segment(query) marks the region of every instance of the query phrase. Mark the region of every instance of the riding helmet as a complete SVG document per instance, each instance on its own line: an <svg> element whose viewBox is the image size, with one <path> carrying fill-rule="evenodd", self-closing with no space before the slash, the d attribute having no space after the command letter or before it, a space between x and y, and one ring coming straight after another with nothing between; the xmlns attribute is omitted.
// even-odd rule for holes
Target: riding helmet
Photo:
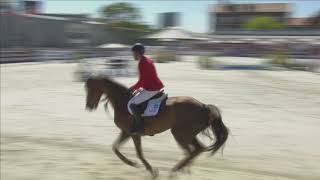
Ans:
<svg viewBox="0 0 320 180"><path fill-rule="evenodd" d="M144 54L145 52L145 46L144 48L143 44L139 43L137 43L133 45L131 49L133 51L141 53L139 54Z"/></svg>

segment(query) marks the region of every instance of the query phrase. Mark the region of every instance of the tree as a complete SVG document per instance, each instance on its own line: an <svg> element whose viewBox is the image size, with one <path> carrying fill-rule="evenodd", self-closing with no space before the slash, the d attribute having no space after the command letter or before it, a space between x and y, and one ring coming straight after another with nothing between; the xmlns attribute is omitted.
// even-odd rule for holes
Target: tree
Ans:
<svg viewBox="0 0 320 180"><path fill-rule="evenodd" d="M283 29L284 27L284 25L279 22L276 21L269 17L256 17L251 20L241 26L245 29L254 30L268 30Z"/></svg>
<svg viewBox="0 0 320 180"><path fill-rule="evenodd" d="M102 9L102 14L109 20L113 22L123 22L121 21L130 22L135 22L140 19L141 15L140 14L140 10L137 8L132 4L130 3L120 2L118 3L114 3L110 5L104 6Z"/></svg>
<svg viewBox="0 0 320 180"><path fill-rule="evenodd" d="M101 14L110 22L108 23L111 27L131 29L142 31L150 31L152 30L150 26L140 23L139 22L141 16L139 8L135 7L133 4L124 2L118 2L120 3L115 3L102 7Z"/></svg>

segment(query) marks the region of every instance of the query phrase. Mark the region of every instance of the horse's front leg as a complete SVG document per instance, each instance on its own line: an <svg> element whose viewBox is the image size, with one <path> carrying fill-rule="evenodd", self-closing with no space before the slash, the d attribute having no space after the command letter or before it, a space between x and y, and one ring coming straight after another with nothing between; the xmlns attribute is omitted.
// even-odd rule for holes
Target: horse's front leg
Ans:
<svg viewBox="0 0 320 180"><path fill-rule="evenodd" d="M143 155L141 143L141 136L132 136L133 141L135 146L137 155L138 157L142 162L146 168L151 174L154 179L158 177L158 170L151 167L151 166L146 160Z"/></svg>
<svg viewBox="0 0 320 180"><path fill-rule="evenodd" d="M135 167L139 167L137 163L132 161L127 158L121 153L120 153L119 149L121 145L127 141L130 136L129 134L122 131L115 142L114 141L113 147L114 148L112 148L115 154L125 163L131 166Z"/></svg>

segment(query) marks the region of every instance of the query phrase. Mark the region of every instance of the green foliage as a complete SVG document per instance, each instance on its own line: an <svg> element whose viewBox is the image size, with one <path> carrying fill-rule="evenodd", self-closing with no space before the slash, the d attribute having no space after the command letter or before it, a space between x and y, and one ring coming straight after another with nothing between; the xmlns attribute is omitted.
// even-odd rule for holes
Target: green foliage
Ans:
<svg viewBox="0 0 320 180"><path fill-rule="evenodd" d="M242 25L242 28L252 30L268 30L283 29L284 27L284 25L279 22L276 21L269 17L256 17L246 23Z"/></svg>
<svg viewBox="0 0 320 180"><path fill-rule="evenodd" d="M79 53L74 53L71 55L73 60L79 60L85 58Z"/></svg>
<svg viewBox="0 0 320 180"><path fill-rule="evenodd" d="M104 16L110 20L113 21L123 21L132 22L137 20L141 17L140 12L140 10L131 3L121 2L117 3L114 3L103 7L101 11L103 16Z"/></svg>
<svg viewBox="0 0 320 180"><path fill-rule="evenodd" d="M283 51L278 51L280 52L277 52L266 57L271 60L270 61L271 64L285 67L289 65L289 57L287 52Z"/></svg>
<svg viewBox="0 0 320 180"><path fill-rule="evenodd" d="M280 51L266 57L271 60L268 62L273 65L274 65L287 68L289 69L298 70L313 71L317 71L317 67L318 69L320 66L319 66L315 63L310 63L303 61L295 61L294 59L290 59L287 51Z"/></svg>
<svg viewBox="0 0 320 180"><path fill-rule="evenodd" d="M215 63L211 58L210 56L200 56L198 59L198 64L201 69L211 69L215 68Z"/></svg>
<svg viewBox="0 0 320 180"><path fill-rule="evenodd" d="M109 25L110 26L114 28L122 28L135 30L144 31L150 31L153 29L149 26L144 24L138 23L137 22L141 17L140 10L131 3L121 2L117 3L115 3L102 7L101 11L102 15L108 19Z"/></svg>

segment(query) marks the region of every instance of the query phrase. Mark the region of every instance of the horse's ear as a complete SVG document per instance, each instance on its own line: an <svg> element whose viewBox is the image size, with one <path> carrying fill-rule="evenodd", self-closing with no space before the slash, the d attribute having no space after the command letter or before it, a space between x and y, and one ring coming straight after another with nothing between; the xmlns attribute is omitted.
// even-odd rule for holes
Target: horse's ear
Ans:
<svg viewBox="0 0 320 180"><path fill-rule="evenodd" d="M95 78L93 77L88 77L86 81L86 85L87 87L92 86L92 85L95 80Z"/></svg>
<svg viewBox="0 0 320 180"><path fill-rule="evenodd" d="M89 84L92 80L92 78L90 77L86 79L86 84Z"/></svg>

